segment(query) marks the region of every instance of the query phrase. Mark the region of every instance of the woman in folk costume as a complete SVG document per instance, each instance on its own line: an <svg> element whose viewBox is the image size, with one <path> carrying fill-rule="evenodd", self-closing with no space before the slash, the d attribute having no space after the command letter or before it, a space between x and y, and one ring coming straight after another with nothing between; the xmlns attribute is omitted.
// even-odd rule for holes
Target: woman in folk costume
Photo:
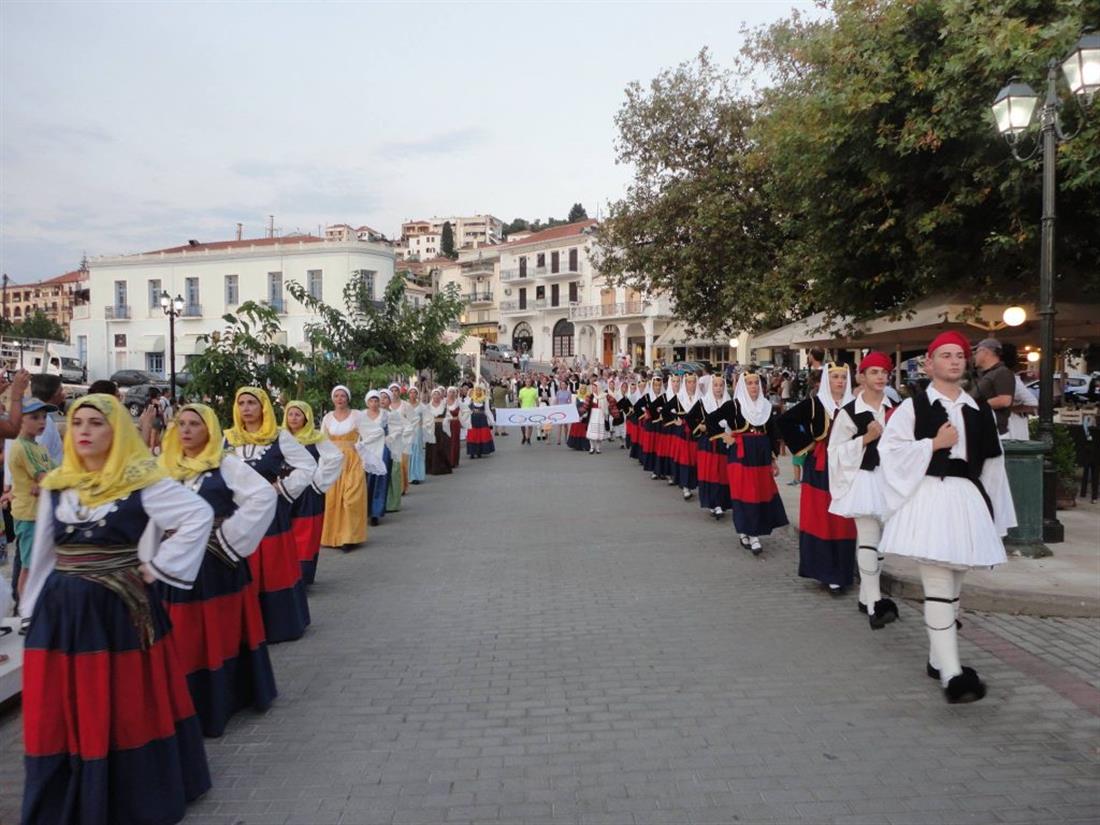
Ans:
<svg viewBox="0 0 1100 825"><path fill-rule="evenodd" d="M588 425L590 416L590 397L589 386L585 383L578 385L576 397L574 402L578 412L580 421L570 424L566 443L569 448L580 451L590 451L591 446L587 438Z"/></svg>
<svg viewBox="0 0 1100 825"><path fill-rule="evenodd" d="M437 387L431 390L430 401L426 406L424 422L426 450L425 460L427 475L451 474L452 470L450 461L451 447L449 431L449 419L446 401L442 390Z"/></svg>
<svg viewBox="0 0 1100 825"><path fill-rule="evenodd" d="M780 416L778 421L785 440L793 453L809 453L803 471L799 511L800 551L799 576L817 580L826 586L832 595L840 595L854 580L856 527L854 520L829 513L828 439L832 421L841 408L852 401L850 370L844 364L826 364L817 394L804 400Z"/></svg>
<svg viewBox="0 0 1100 825"><path fill-rule="evenodd" d="M310 613L297 550L291 529L291 509L294 502L311 483L318 466L309 452L289 433L279 429L269 397L262 388L244 387L237 390L233 409L234 427L224 433L229 450L267 480L279 495L277 509L258 550L248 558L252 575L258 586L267 640L272 643L300 639L310 622Z"/></svg>
<svg viewBox="0 0 1100 825"><path fill-rule="evenodd" d="M628 389L623 402L625 443L630 459L641 460L640 432L641 428L640 419L642 411L640 401L643 397L643 393L639 390L637 382L631 380L628 384Z"/></svg>
<svg viewBox="0 0 1100 825"><path fill-rule="evenodd" d="M695 428L703 421L703 409L701 396L698 390L697 377L693 372L685 375L675 401L676 418L678 422L673 428L673 468L675 481L680 486L684 500L690 500L698 486L697 465L697 450Z"/></svg>
<svg viewBox="0 0 1100 825"><path fill-rule="evenodd" d="M385 463L387 414L381 407L381 393L376 390L371 390L365 395L366 410L360 415L359 426L360 444L359 451L362 458L362 467L367 476L369 521L372 526L377 526L381 517L385 515L389 470Z"/></svg>
<svg viewBox="0 0 1100 825"><path fill-rule="evenodd" d="M457 388L452 386L447 388L446 395L447 425L447 431L450 438L450 467L455 468L459 467L462 434L467 425L468 417L468 410L459 397Z"/></svg>
<svg viewBox="0 0 1100 825"><path fill-rule="evenodd" d="M214 521L206 542L206 552L192 588L187 590L157 581L155 585L173 627L167 643L184 671L204 735L220 737L233 714L246 706L262 712L270 706L277 693L267 646L258 592L245 559L255 551L275 513L279 498L273 486L236 456L224 452L222 431L214 411L202 404L183 405L164 436L159 464L169 476L200 496L213 509Z"/></svg>
<svg viewBox="0 0 1100 825"><path fill-rule="evenodd" d="M669 376L665 391L660 426L657 431L656 448L658 477L667 480L669 486L675 486L677 482L676 468L673 456L676 444L677 414L678 395L682 382L681 376L673 374Z"/></svg>
<svg viewBox="0 0 1100 825"><path fill-rule="evenodd" d="M720 519L731 504L727 465L729 449L723 436L732 429L729 423L733 416L733 407L723 375L715 375L709 385L709 391L702 396L702 420L694 428L697 440L696 465L700 507L709 511L716 519Z"/></svg>
<svg viewBox="0 0 1100 825"><path fill-rule="evenodd" d="M626 384L625 380L621 380L613 377L608 384L608 396L609 440L619 440L621 449L626 449L625 430L625 421L626 405L624 405Z"/></svg>
<svg viewBox="0 0 1100 825"><path fill-rule="evenodd" d="M395 402L390 390L384 389L379 391L382 410L386 416L386 436L383 460L387 468L388 476L386 495L385 512L399 512L404 483L401 457L403 453L404 423L399 407Z"/></svg>
<svg viewBox="0 0 1100 825"><path fill-rule="evenodd" d="M657 440L662 427L662 417L665 401L663 378L659 373L655 373L650 379L647 391L641 402L643 409L641 420L640 445L640 456L643 470L651 472L650 478L654 480L661 478L658 469Z"/></svg>
<svg viewBox="0 0 1100 825"><path fill-rule="evenodd" d="M200 727L187 687L185 674L167 644L170 622L151 583L160 581L188 589L200 571L214 515L207 502L167 477L145 446L128 413L114 396L94 394L78 399L69 409L61 466L42 479L29 572L19 609L30 620L24 650L23 701L25 780L21 821L27 825L78 823L138 825L180 822L187 804L211 787Z"/></svg>
<svg viewBox="0 0 1100 825"><path fill-rule="evenodd" d="M470 409L471 421L466 440L468 457L474 459L487 456L493 453L495 449L492 432L492 428L496 423L489 405L488 396L483 386L479 384L473 388L470 394Z"/></svg>
<svg viewBox="0 0 1100 825"><path fill-rule="evenodd" d="M314 583L321 544L326 506L326 494L341 474L343 465L343 455L339 448L328 442L323 433L315 429L312 408L308 403L301 401L289 401L284 411L283 429L292 434L318 464L311 482L291 506L291 528L302 572L303 581L308 585Z"/></svg>
<svg viewBox="0 0 1100 825"><path fill-rule="evenodd" d="M345 385L337 385L330 394L335 409L325 415L321 425L329 443L340 451L342 458L339 475L325 495L325 507L321 538L321 545L338 548L346 552L367 540L368 493L363 461L359 452L359 428L361 412L350 407L351 392Z"/></svg>
<svg viewBox="0 0 1100 825"><path fill-rule="evenodd" d="M777 459L782 443L773 418L774 408L765 394L759 374L751 370L742 373L735 388L733 421L729 422L733 432L723 437L730 450L727 470L734 527L739 535L741 545L757 556L763 551L759 536L768 535L774 530L789 524L775 480L779 471Z"/></svg>
<svg viewBox="0 0 1100 825"><path fill-rule="evenodd" d="M400 488L401 496L407 495L410 482L409 469L410 444L408 439L410 427L407 418L411 412L407 404L407 392L404 392L399 384L395 382L390 385L389 390L392 401L391 410L396 412L400 416L401 428L400 438L401 452L399 456L395 455L394 460L400 462L402 483ZM391 421L391 430L394 425Z"/></svg>
<svg viewBox="0 0 1100 825"><path fill-rule="evenodd" d="M585 431L585 438L589 444L589 454L600 454L600 446L604 439L606 433L605 424L609 410L606 391L601 390L597 382L593 381L589 389L589 396L588 400L589 408L588 422Z"/></svg>
<svg viewBox="0 0 1100 825"><path fill-rule="evenodd" d="M930 646L927 675L939 679L948 703L967 702L982 699L987 689L974 670L960 664L957 637L957 608L966 570L989 567L1006 562L1002 538L1017 522L1005 471L1003 452L993 412L985 401L976 401L960 387L970 356L970 345L958 332L941 333L927 348L926 369L932 380L928 388L901 403L887 423L879 445L887 508L891 515L883 528L882 551L917 559L924 592L924 615Z"/></svg>
<svg viewBox="0 0 1100 825"><path fill-rule="evenodd" d="M408 482L413 485L418 485L426 479L425 463L425 435L433 427L427 405L420 403L420 393L416 386L409 388L404 410L405 414L405 435L406 455L408 459Z"/></svg>
<svg viewBox="0 0 1100 825"><path fill-rule="evenodd" d="M857 532L856 560L860 577L858 607L868 616L871 629L879 629L898 618L898 608L892 600L881 596L880 575L883 556L879 548L883 523L888 515L879 452L879 441L891 412L891 401L883 394L893 366L889 356L880 352L870 352L860 361L857 371L862 378L862 390L835 417L828 443L828 460L831 503L829 513L854 519Z"/></svg>

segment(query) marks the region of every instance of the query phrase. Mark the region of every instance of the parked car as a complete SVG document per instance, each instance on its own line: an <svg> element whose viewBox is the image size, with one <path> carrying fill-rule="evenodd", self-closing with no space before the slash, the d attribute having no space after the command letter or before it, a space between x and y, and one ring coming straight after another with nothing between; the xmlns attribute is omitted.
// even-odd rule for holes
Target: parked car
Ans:
<svg viewBox="0 0 1100 825"><path fill-rule="evenodd" d="M1063 402L1069 404L1082 404L1087 403L1087 395L1090 376L1082 373L1068 373L1062 378L1063 396ZM1026 385L1038 398L1040 382L1036 380Z"/></svg>
<svg viewBox="0 0 1100 825"><path fill-rule="evenodd" d="M123 398L123 402L129 412L136 417L140 415L148 403L151 390L155 388L163 394L168 393L168 385L158 382L154 384L141 384L127 388Z"/></svg>
<svg viewBox="0 0 1100 825"><path fill-rule="evenodd" d="M109 377L118 387L132 387L144 384L153 384L160 385L164 384L164 379L160 376L145 370L129 369L117 371Z"/></svg>
<svg viewBox="0 0 1100 825"><path fill-rule="evenodd" d="M491 344L486 344L483 354L483 359L495 361L511 361L517 356L512 348L506 344Z"/></svg>
<svg viewBox="0 0 1100 825"><path fill-rule="evenodd" d="M52 366L57 369L62 378L63 382L71 384L82 384L86 382L87 374L85 365L78 359L65 356L51 356L50 361Z"/></svg>
<svg viewBox="0 0 1100 825"><path fill-rule="evenodd" d="M701 371L703 364L696 361L679 361L671 364L666 368L669 373L676 375L683 375L689 373L696 373Z"/></svg>

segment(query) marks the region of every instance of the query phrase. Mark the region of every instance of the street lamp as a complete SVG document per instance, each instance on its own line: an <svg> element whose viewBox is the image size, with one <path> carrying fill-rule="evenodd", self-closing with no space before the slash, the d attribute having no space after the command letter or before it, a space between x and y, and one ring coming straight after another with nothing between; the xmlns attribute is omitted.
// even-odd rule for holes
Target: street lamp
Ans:
<svg viewBox="0 0 1100 825"><path fill-rule="evenodd" d="M175 338L174 327L175 319L182 314L184 303L182 296L178 295L173 300L167 291L162 291L160 302L162 309L169 319L170 334L169 339L170 398L175 399L176 368L175 370Z"/></svg>
<svg viewBox="0 0 1100 825"><path fill-rule="evenodd" d="M1061 103L1057 93L1058 60L1050 60L1047 67L1047 84L1045 98L1039 111L1040 139L1030 154L1022 156L1017 149L1019 138L1030 126L1039 97L1029 86L1013 78L1000 92L991 106L998 129L1005 138L1016 160L1029 161L1041 148L1043 160L1040 279L1039 291L1040 349L1045 355L1040 362L1039 436L1044 446L1043 477L1043 540L1053 543L1064 541L1064 528L1057 519L1056 498L1057 475L1052 460L1053 432L1054 309L1053 288L1054 254L1056 149L1058 143L1073 138L1062 130L1059 115ZM1100 36L1090 31L1082 36L1072 52L1061 64L1070 92L1087 104L1100 87Z"/></svg>
<svg viewBox="0 0 1100 825"><path fill-rule="evenodd" d="M1010 306L1005 309L1002 316L1004 323L1010 327L1016 327L1022 325L1027 319L1027 314L1025 308L1018 306Z"/></svg>

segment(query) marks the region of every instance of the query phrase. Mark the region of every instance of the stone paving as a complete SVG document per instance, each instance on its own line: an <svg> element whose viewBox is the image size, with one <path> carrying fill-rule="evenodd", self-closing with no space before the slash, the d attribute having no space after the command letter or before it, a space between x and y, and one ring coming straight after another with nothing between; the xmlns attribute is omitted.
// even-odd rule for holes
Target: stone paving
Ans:
<svg viewBox="0 0 1100 825"><path fill-rule="evenodd" d="M924 672L926 641L919 610L904 604L900 622L872 634L850 595L835 600L796 576L796 537L790 532L768 539L759 559L734 546L730 522L717 524L663 483L651 481L615 445L597 457L542 444L521 448L515 435L501 440L498 454L415 488L358 553L324 553L311 597L314 623L304 640L272 648L281 697L267 715L242 714L208 750L216 787L190 810L187 825L514 823L583 823L617 825L716 823L823 823L878 825L981 823L1094 823L1100 820L1100 666L1100 621L964 615L962 651L991 687L985 702L950 707ZM0 823L16 822L20 787L20 720L17 710L0 717Z"/></svg>

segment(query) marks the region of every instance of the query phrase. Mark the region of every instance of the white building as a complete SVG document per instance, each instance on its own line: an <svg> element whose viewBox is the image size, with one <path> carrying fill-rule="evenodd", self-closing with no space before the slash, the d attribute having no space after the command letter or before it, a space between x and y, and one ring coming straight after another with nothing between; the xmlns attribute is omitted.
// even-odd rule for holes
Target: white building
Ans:
<svg viewBox="0 0 1100 825"><path fill-rule="evenodd" d="M206 243L191 241L187 245L142 254L98 257L89 261L89 303L75 307L70 338L87 364L90 380L107 377L118 369L144 369L165 374L167 365L169 321L160 305L161 292L184 299L182 315L176 319L176 370L183 369L188 360L203 351L197 337L225 327L222 316L246 301L264 302L276 308L281 316L283 343L306 349L305 326L315 317L285 291L285 284L293 279L326 303L342 308L344 287L352 277L365 278L369 292L379 300L394 273L394 252L384 243L354 240L326 240L311 235Z"/></svg>
<svg viewBox="0 0 1100 825"><path fill-rule="evenodd" d="M468 335L475 336L488 343L496 342L499 336L500 264L501 256L500 249L497 245L459 250L457 261L444 260L440 269L439 288L443 289L449 284L455 284L461 297L466 303L466 308L460 320L463 331Z"/></svg>
<svg viewBox="0 0 1100 825"><path fill-rule="evenodd" d="M434 217L429 220L406 221L401 228L401 241L406 247L408 256L418 256L421 261L442 254L441 241L444 223L450 223L453 234L455 249L458 250L502 243L504 223L494 216L486 214L468 216Z"/></svg>

